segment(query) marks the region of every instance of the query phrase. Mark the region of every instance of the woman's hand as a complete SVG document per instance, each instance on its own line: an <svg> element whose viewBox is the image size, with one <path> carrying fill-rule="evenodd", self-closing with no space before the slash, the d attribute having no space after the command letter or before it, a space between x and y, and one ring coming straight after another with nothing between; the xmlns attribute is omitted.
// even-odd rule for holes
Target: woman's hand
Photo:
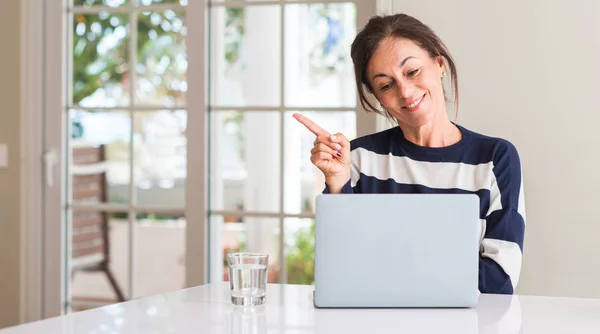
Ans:
<svg viewBox="0 0 600 334"><path fill-rule="evenodd" d="M351 162L350 155L350 143L343 134L339 133L332 135L311 120L301 114L295 113L293 117L301 123L317 137L311 150L311 161L317 168L323 172L327 184L331 193L340 193L343 187L350 179L350 166Z"/></svg>

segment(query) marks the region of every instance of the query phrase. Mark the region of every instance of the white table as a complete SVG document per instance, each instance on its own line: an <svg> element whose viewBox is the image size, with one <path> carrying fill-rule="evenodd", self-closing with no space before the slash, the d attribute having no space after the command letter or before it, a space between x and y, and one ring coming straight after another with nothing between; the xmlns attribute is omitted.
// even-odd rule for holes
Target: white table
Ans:
<svg viewBox="0 0 600 334"><path fill-rule="evenodd" d="M477 307L473 309L314 309L312 302L313 286L287 285L268 285L267 303L251 310L230 305L227 283L206 285L104 307L1 330L0 334L61 333L307 333L321 333L325 334L342 333L495 333L600 333L600 300L522 296L481 295Z"/></svg>

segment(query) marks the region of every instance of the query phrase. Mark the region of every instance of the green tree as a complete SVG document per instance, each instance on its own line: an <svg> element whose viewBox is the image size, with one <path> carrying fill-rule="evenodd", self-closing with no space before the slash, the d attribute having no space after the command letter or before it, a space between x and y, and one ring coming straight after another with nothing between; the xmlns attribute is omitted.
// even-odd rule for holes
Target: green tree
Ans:
<svg viewBox="0 0 600 334"><path fill-rule="evenodd" d="M169 80L185 81L185 68L187 61L181 58L181 54L185 55L185 27L183 23L184 16L182 12L167 11L161 12L142 12L131 14L126 14L102 12L98 14L74 14L73 30L74 29L72 45L73 51L73 102L77 104L100 89L113 84L127 84L133 67L129 62L131 35L129 21L129 15L137 15L137 56L136 73L141 77L152 75L158 77L160 83L157 90L162 94L176 96L181 93L181 88L170 84ZM167 64L160 74L149 72L147 67L149 63L158 63ZM175 77L170 78L164 73L175 73ZM183 63L184 71L180 70ZM130 88L124 85L124 89ZM153 83L154 78L150 78Z"/></svg>
<svg viewBox="0 0 600 334"><path fill-rule="evenodd" d="M292 284L312 284L314 281L314 247L315 225L314 220L309 228L299 231L296 236L295 245L288 247L288 254L286 258L286 262L288 275L288 282Z"/></svg>

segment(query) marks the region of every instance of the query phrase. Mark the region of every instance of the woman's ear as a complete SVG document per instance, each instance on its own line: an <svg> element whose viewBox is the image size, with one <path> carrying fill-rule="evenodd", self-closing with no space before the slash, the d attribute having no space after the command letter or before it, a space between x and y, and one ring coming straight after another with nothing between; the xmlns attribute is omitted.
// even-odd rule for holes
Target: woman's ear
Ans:
<svg viewBox="0 0 600 334"><path fill-rule="evenodd" d="M436 62L439 67L440 71L440 76L442 76L442 72L443 73L447 72L446 67L446 65L444 57L440 55L436 57Z"/></svg>

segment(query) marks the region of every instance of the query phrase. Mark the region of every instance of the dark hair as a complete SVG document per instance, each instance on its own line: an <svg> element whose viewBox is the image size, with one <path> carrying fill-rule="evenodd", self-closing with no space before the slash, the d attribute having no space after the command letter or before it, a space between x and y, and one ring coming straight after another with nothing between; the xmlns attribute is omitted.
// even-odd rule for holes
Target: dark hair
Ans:
<svg viewBox="0 0 600 334"><path fill-rule="evenodd" d="M432 58L443 56L449 68L455 100L456 116L458 113L458 83L456 67L448 49L434 31L417 19L405 14L397 14L386 16L375 16L371 18L361 32L359 32L352 44L351 49L351 56L354 64L355 78L361 104L365 110L382 114L390 118L392 116L377 109L367 97L365 88L373 95L374 90L370 83L366 74L368 63L374 53L382 41L388 37L405 38L411 40L426 51Z"/></svg>

